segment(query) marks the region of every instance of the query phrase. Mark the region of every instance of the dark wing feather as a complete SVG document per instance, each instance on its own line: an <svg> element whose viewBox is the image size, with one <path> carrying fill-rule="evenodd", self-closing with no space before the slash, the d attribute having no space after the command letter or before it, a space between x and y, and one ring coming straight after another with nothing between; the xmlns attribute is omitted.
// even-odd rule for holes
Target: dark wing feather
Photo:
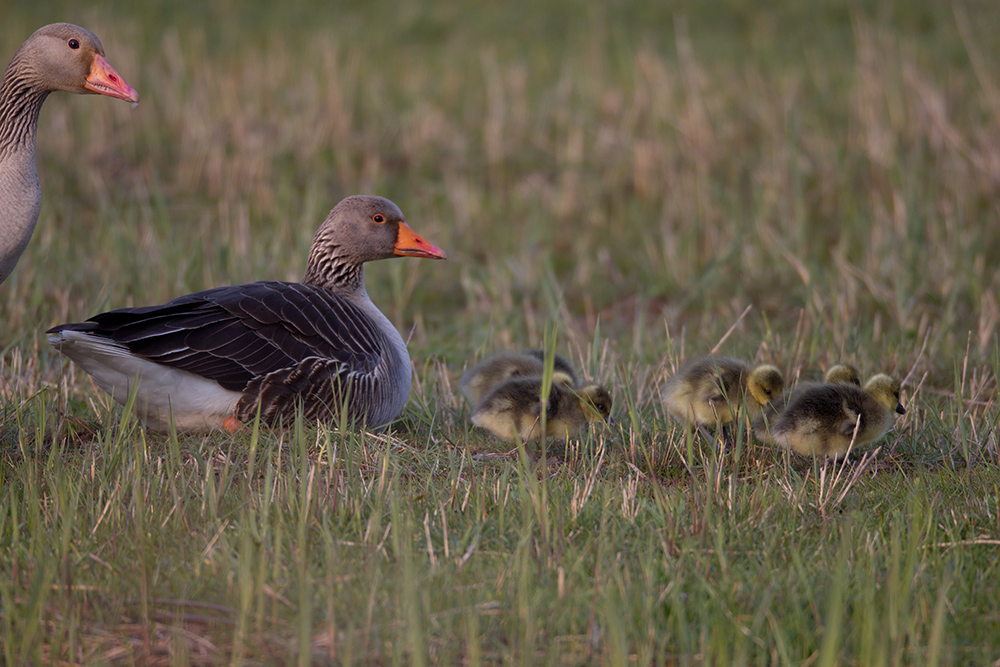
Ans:
<svg viewBox="0 0 1000 667"><path fill-rule="evenodd" d="M845 419L841 432L847 437L853 437L856 428L860 438L869 429L871 420L868 415L878 412L878 408L873 406L874 401L861 389L854 385L845 384L843 393L843 405L851 416Z"/></svg>
<svg viewBox="0 0 1000 667"><path fill-rule="evenodd" d="M328 414L337 414L345 394L347 368L345 364L334 360L313 357L302 360L294 366L281 369L255 379L248 385L245 396L237 404L237 417L244 422L253 420L260 405L261 418L268 421L276 417L291 418L300 403L305 410L304 415L307 419L321 418Z"/></svg>
<svg viewBox="0 0 1000 667"><path fill-rule="evenodd" d="M61 325L49 331L78 330L105 337L125 345L132 353L162 364L194 373L216 381L227 389L243 392L253 380L278 372L289 372L306 359L316 358L325 362L323 372L330 374L342 369L363 373L372 371L379 361L383 337L369 317L356 306L336 294L317 286L270 281L214 289L183 296L161 306L120 309L96 315L85 323ZM295 387L300 383L298 375L289 381ZM307 378L315 372L306 372L300 377Z"/></svg>
<svg viewBox="0 0 1000 667"><path fill-rule="evenodd" d="M864 396L861 390L851 385L841 385L821 384L808 387L794 395L784 412L779 416L774 426L774 432L784 432L794 430L797 426L791 418L805 415L819 419L827 423L838 423L845 414L845 405L857 413ZM852 419L849 433L853 433L854 423Z"/></svg>

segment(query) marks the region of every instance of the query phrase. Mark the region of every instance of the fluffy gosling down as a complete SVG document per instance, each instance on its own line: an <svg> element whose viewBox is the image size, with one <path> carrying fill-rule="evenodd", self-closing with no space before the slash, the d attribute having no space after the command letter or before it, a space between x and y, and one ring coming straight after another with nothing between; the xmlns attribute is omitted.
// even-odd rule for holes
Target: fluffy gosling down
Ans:
<svg viewBox="0 0 1000 667"><path fill-rule="evenodd" d="M761 409L780 394L784 386L784 379L780 370L774 366L763 364L752 369L748 364L736 359L710 356L694 360L685 365L668 381L663 395L663 399L669 412L680 421L700 426L723 426L734 421L742 406L751 417L759 413Z"/></svg>
<svg viewBox="0 0 1000 667"><path fill-rule="evenodd" d="M824 384L807 388L796 395L774 423L772 433L776 442L787 446L803 456L820 456L839 458L845 455L852 446L862 446L882 438L893 424L893 413L906 414L900 402L900 383L883 373L874 376L861 388L846 384Z"/></svg>
<svg viewBox="0 0 1000 667"><path fill-rule="evenodd" d="M823 384L841 384L861 387L861 376L859 371L853 366L846 364L835 364L826 371L822 383L808 382L799 384L769 403L753 421L752 427L754 434L759 441L771 444L776 444L772 431L772 426L777 418L794 398L798 396L803 390Z"/></svg>
<svg viewBox="0 0 1000 667"><path fill-rule="evenodd" d="M824 383L852 385L860 387L862 383L861 375L858 369L848 364L835 364L826 371L824 378Z"/></svg>
<svg viewBox="0 0 1000 667"><path fill-rule="evenodd" d="M485 360L467 371L460 380L460 388L472 406L476 406L494 389L511 378L544 377L544 352L540 350L529 350L524 352L500 353ZM579 381L575 370L569 362L559 354L555 354L552 383L563 385L571 388L576 387Z"/></svg>
<svg viewBox="0 0 1000 667"><path fill-rule="evenodd" d="M498 386L477 405L472 414L472 422L504 440L526 442L540 439L547 435L562 438L568 438L581 430L590 422L609 422L612 403L611 395L603 386L592 384L577 388L553 382L545 406L545 424L543 433L541 399L543 380L539 377L513 378Z"/></svg>

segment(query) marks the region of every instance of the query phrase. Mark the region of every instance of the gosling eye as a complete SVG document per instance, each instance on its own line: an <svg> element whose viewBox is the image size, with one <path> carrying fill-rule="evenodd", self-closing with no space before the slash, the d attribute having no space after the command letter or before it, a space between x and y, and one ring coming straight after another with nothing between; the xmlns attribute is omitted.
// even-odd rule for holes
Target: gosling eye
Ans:
<svg viewBox="0 0 1000 667"><path fill-rule="evenodd" d="M75 38L70 38L67 43L70 49L76 50L80 48L80 44L78 40Z"/></svg>
<svg viewBox="0 0 1000 667"><path fill-rule="evenodd" d="M372 218L373 221L378 224L381 224L385 222L385 217L381 214L374 214Z"/></svg>

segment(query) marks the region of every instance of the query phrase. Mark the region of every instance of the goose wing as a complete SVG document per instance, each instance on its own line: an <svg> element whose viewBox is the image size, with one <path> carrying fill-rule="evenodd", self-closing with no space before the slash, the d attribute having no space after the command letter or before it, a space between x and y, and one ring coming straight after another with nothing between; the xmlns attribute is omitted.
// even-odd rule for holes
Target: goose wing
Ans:
<svg viewBox="0 0 1000 667"><path fill-rule="evenodd" d="M48 333L71 329L110 339L124 346L133 354L163 365L184 370L215 381L227 389L242 392L257 379L277 374L287 374L304 365L310 369L305 376L314 376L316 368L325 367L324 375L365 374L373 371L381 357L381 337L376 325L360 308L331 291L311 285L267 281L238 286L218 288L183 296L160 306L119 309L100 314L83 323L57 326Z"/></svg>

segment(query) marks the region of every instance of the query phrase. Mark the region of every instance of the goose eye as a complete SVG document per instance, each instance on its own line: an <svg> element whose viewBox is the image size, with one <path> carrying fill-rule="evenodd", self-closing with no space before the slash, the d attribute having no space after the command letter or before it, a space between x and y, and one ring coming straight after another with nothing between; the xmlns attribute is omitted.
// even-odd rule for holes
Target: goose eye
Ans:
<svg viewBox="0 0 1000 667"><path fill-rule="evenodd" d="M381 214L375 214L372 218L375 223L380 224L384 223L385 219L383 215Z"/></svg>
<svg viewBox="0 0 1000 667"><path fill-rule="evenodd" d="M75 50L80 48L80 44L78 40L75 38L70 38L67 43L69 47L70 48Z"/></svg>

